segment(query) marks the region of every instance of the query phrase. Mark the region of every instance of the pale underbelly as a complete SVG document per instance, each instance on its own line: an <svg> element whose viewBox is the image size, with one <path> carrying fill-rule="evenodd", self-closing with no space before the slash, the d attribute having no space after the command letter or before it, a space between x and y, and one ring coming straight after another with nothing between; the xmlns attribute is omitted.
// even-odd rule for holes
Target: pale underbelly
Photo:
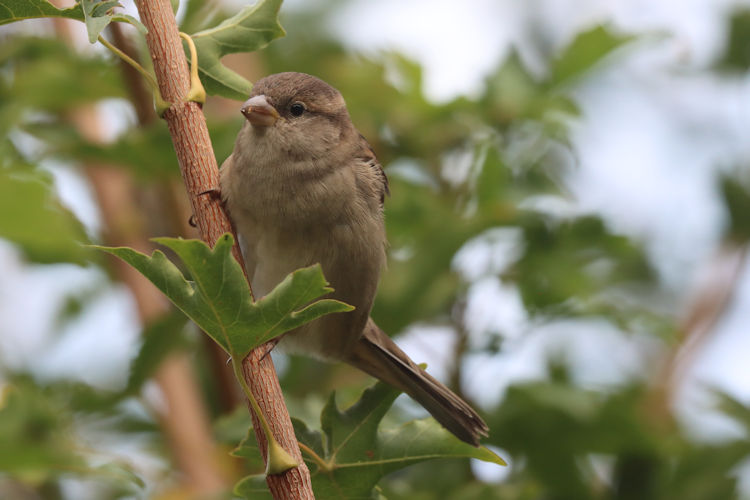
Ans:
<svg viewBox="0 0 750 500"><path fill-rule="evenodd" d="M334 298L355 306L355 311L344 313L335 313L315 320L284 335L278 346L285 352L317 357L323 359L332 360L345 358L359 337L369 314L379 274L379 264L375 268L372 258L359 261L353 253L345 254L342 249L353 248L332 235L326 238L316 238L317 244L313 241L287 241L281 244L274 240L258 241L255 248L256 263L252 281L253 290L256 297L263 297L271 291L290 273L297 269L320 263L326 279L334 289L333 293L328 294L320 298Z"/></svg>

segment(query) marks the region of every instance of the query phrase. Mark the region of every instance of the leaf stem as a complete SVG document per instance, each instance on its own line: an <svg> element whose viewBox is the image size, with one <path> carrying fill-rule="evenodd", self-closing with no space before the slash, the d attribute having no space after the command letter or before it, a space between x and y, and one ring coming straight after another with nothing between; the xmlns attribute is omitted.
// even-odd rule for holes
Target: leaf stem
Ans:
<svg viewBox="0 0 750 500"><path fill-rule="evenodd" d="M299 441L299 446L301 450L308 454L313 462L318 466L321 472L328 473L332 472L333 468L330 463L326 461L321 457L311 448Z"/></svg>
<svg viewBox="0 0 750 500"><path fill-rule="evenodd" d="M171 105L171 104L163 99L159 90L155 77L146 70L136 61L113 45L100 35L98 37L98 41L114 54L139 72L145 79L152 90L156 109L160 118Z"/></svg>
<svg viewBox="0 0 750 500"><path fill-rule="evenodd" d="M241 360L239 363L236 356L232 355L232 365L234 373L242 388L242 389L258 419L265 435L268 443L266 470L266 475L279 474L296 467L300 465L297 462L277 441L273 435L271 429L249 387L242 373L241 366Z"/></svg>

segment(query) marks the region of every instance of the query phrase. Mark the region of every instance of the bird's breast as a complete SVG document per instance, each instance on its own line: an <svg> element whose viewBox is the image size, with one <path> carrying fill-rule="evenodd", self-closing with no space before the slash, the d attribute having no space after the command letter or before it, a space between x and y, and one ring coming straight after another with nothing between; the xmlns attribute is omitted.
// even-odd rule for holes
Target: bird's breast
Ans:
<svg viewBox="0 0 750 500"><path fill-rule="evenodd" d="M240 165L245 170L235 170L238 165L236 161L222 178L222 191L236 229L244 242L244 255L252 258L252 287L257 298L266 295L294 270L319 263L326 279L334 289L331 296L356 307L354 312L336 314L313 322L287 336L285 342L292 351L301 351L327 358L343 358L360 334L370 310L385 257L385 237L382 215L358 190L353 168L326 168L311 169L309 165L284 165L260 169L246 163Z"/></svg>

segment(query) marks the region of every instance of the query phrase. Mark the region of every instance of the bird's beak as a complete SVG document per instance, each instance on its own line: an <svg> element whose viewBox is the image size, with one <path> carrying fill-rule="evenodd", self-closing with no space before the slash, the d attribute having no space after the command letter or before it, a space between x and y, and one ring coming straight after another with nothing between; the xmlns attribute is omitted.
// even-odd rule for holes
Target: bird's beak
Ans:
<svg viewBox="0 0 750 500"><path fill-rule="evenodd" d="M252 125L265 127L272 126L280 116L276 109L268 102L265 95L258 95L251 98L244 103L241 112Z"/></svg>

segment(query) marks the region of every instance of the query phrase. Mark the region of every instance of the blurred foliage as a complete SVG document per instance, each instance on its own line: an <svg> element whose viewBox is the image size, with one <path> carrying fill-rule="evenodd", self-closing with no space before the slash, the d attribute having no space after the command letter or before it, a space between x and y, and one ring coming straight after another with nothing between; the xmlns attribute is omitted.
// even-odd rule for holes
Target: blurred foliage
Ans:
<svg viewBox="0 0 750 500"><path fill-rule="evenodd" d="M582 76L603 59L610 55L613 50L630 41L633 37L618 36L609 28L602 26L597 26L578 35L562 53L551 62L550 70L551 74L550 79L554 86L568 83L573 80Z"/></svg>
<svg viewBox="0 0 750 500"><path fill-rule="evenodd" d="M746 9L740 9L733 13L730 19L730 23L726 43L725 52L719 63L720 67L733 71L746 72L750 67L750 10Z"/></svg>
<svg viewBox="0 0 750 500"><path fill-rule="evenodd" d="M50 177L43 172L35 171L31 168L7 165L0 167L0 211L7 216L0 218L0 235L15 243L30 259L43 263L62 262L71 262L82 264L85 260L86 251L80 243L86 242L87 238L81 225L75 217L54 200ZM18 207L25 207L22 211Z"/></svg>
<svg viewBox="0 0 750 500"><path fill-rule="evenodd" d="M727 234L738 242L745 243L750 241L750 203L750 183L748 183L747 175L743 175L742 169L735 169L734 174L724 174L720 180L720 189L722 197L725 202L726 211L728 212L728 223Z"/></svg>
<svg viewBox="0 0 750 500"><path fill-rule="evenodd" d="M373 146L391 179L391 197L385 203L391 255L372 314L385 330L396 336L417 323L447 327L459 337L468 327L465 315L470 289L476 279L490 278L519 292L528 318L527 330L577 320L581 325L606 324L667 349L674 340L674 315L659 311L657 304L670 301L654 273L641 243L616 232L598 215L577 213L565 183L577 160L568 129L580 114L572 92L612 58L625 51L632 38L603 25L587 28L550 55L543 71L530 71L518 50L511 48L476 95L435 103L424 97L421 67L399 53L387 52L365 57L350 52L330 35L330 19L343 2L332 0L280 11L288 35L245 60L247 66L262 68L262 73L302 71L318 75L341 90L356 125ZM708 444L685 431L669 412L657 412L659 394L649 384L658 368L644 353L646 371L607 388L584 387L575 381L573 361L552 362L542 380L512 384L495 405L482 408L491 429L489 441L511 465L507 476L499 483L478 480L465 460L446 459L422 463L368 480L367 489L379 479L374 497L394 499L739 499L737 471L749 458L750 410L747 403L717 392L715 413L738 424L738 437ZM131 171L145 186L179 175L171 143L162 123L142 129L125 119L127 129L110 144L93 144L71 129L66 114L81 104L126 97L125 84L113 58L97 53L76 54L57 40L13 34L0 43L0 203L3 209L0 236L16 245L31 266L84 260L79 244L88 240L77 220L57 200L44 165L61 159L74 168L88 162L110 163ZM191 352L210 401L215 391L206 354L187 332L179 315L151 326L120 390L103 391L82 383L40 379L4 369L0 411L0 498L12 498L18 490L43 498L64 498L61 482L70 477L97 481L99 498L145 496L143 482L151 483L149 493L165 491L175 474L157 479L134 463L96 457L96 443L81 430L95 426L120 439L145 439L151 453L170 459L162 434L141 391L160 361L177 348ZM333 387L346 403L355 401L368 379L345 368L299 358L288 358L282 382L304 443L324 455L346 423L329 424L344 414L326 402ZM727 212L726 237L748 241L750 196L740 168L717 181ZM513 229L513 254L469 277L456 263L456 253L483 241L497 228ZM728 22L727 46L716 67L747 72L750 29L747 12L739 11ZM227 416L211 405L218 443L229 450L246 435L249 419L244 408ZM186 4L181 29L193 33L215 26L235 14L195 0ZM242 118L217 111L207 116L219 163L229 154ZM500 332L470 331L484 343L466 349L509 349ZM257 460L240 448L235 481L259 470ZM396 404L382 427L398 429L401 405ZM84 295L67 314L85 313L92 299ZM330 420L319 433L308 426L324 411ZM472 380L463 370L459 350L454 380ZM615 359L619 353L607 351L600 356ZM245 493L258 486L246 481Z"/></svg>
<svg viewBox="0 0 750 500"><path fill-rule="evenodd" d="M28 476L38 481L44 481L49 475L51 470L79 466L83 463L76 453L69 428L72 423L64 405L45 394L38 388L27 381L6 387L3 396L3 404L0 413L0 441L3 451L0 461L0 470Z"/></svg>

